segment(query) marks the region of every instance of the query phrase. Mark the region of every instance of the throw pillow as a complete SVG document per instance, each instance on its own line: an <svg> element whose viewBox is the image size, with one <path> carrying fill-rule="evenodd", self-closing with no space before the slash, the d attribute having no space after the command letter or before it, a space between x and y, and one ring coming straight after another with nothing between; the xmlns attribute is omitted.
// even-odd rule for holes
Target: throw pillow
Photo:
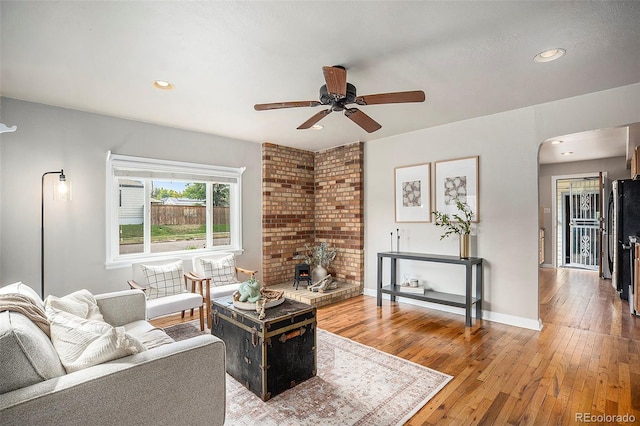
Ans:
<svg viewBox="0 0 640 426"><path fill-rule="evenodd" d="M45 301L45 307L50 306L58 310L62 311L87 319L95 320L104 322L104 319L100 311L94 296L87 289L83 289L60 298L52 295L48 296Z"/></svg>
<svg viewBox="0 0 640 426"><path fill-rule="evenodd" d="M146 280L147 294L147 298L152 299L182 293L187 291L184 284L183 262L181 260L163 265L141 265L142 270Z"/></svg>
<svg viewBox="0 0 640 426"><path fill-rule="evenodd" d="M140 352L147 350L137 339L127 333L124 327L113 327L106 322L83 318L55 308L50 305L45 308L50 322L51 334L51 341L65 369L68 373Z"/></svg>
<svg viewBox="0 0 640 426"><path fill-rule="evenodd" d="M235 269L235 257L232 253L219 259L205 258L200 259L204 275L211 278L211 282L213 286L219 286L237 283L238 282Z"/></svg>

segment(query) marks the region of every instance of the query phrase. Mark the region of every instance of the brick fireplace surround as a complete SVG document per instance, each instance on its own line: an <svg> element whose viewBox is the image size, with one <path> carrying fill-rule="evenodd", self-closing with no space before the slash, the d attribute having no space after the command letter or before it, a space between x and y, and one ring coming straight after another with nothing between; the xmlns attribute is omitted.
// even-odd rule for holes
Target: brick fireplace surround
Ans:
<svg viewBox="0 0 640 426"><path fill-rule="evenodd" d="M349 284L351 289L357 286L356 291L350 291L349 296L362 293L364 262L363 172L363 143L356 143L319 152L311 152L264 142L262 146L262 200L263 256L262 269L264 286L286 283L293 283L295 267L301 261L292 258L303 251L304 247L326 242L337 247L340 252L328 271L339 280Z"/></svg>

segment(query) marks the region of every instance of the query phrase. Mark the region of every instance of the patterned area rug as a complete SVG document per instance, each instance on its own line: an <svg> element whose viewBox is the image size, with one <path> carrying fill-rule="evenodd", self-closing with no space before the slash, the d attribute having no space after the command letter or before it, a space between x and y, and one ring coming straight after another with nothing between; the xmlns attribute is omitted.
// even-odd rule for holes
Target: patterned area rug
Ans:
<svg viewBox="0 0 640 426"><path fill-rule="evenodd" d="M318 351L317 355L318 367L316 376L264 402L227 374L227 412L225 425L271 425L275 426L322 425L401 425L410 418L450 381L453 377L388 354L318 328L317 333ZM165 331L176 340L181 340L201 333L196 321L168 327Z"/></svg>

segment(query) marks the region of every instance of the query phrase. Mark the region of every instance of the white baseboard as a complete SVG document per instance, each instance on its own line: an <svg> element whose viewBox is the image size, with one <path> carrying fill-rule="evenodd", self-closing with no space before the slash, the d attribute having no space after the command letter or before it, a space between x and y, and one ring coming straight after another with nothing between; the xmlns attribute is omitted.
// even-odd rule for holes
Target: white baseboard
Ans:
<svg viewBox="0 0 640 426"><path fill-rule="evenodd" d="M482 319L485 320L537 331L541 331L543 327L541 320L536 320L520 317L483 310L482 313ZM463 308L459 308L450 306L427 302L400 296L396 296L396 300L400 303L404 303L412 305L424 307L432 309L464 316L465 312ZM377 298L377 291L369 288L364 288L363 295ZM390 294L382 294L383 300L390 300Z"/></svg>

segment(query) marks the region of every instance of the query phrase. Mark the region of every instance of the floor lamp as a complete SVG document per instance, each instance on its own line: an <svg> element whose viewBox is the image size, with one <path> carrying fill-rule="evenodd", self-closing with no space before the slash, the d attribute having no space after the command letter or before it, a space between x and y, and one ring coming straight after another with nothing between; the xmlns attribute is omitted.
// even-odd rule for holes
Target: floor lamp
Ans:
<svg viewBox="0 0 640 426"><path fill-rule="evenodd" d="M58 199L65 200L70 199L70 190L69 183L66 178L62 169L59 171L52 171L43 173L41 185L41 297L45 299L44 288L45 284L44 277L44 246L45 248L44 239L45 235L44 218L44 187L45 177L50 174L58 174L58 185L55 185L54 190L54 197Z"/></svg>

